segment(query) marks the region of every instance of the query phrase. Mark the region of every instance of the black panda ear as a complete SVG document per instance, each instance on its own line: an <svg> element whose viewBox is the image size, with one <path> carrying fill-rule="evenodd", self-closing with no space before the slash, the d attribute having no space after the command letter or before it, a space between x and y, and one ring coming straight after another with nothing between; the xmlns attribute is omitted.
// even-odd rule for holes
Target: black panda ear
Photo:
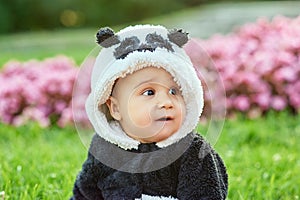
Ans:
<svg viewBox="0 0 300 200"><path fill-rule="evenodd" d="M96 35L97 40L96 42L101 46L105 48L107 48L119 43L120 43L120 41L117 35L116 36L114 32L110 27L100 28Z"/></svg>
<svg viewBox="0 0 300 200"><path fill-rule="evenodd" d="M182 31L184 30L180 29L174 29L169 31L168 36L169 40L174 43L180 47L181 47L188 42L188 33Z"/></svg>

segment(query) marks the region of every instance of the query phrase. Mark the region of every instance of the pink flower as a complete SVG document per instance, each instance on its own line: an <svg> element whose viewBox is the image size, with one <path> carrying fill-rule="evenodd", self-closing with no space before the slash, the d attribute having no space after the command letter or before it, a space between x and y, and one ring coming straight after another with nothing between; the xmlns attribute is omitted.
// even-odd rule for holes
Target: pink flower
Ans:
<svg viewBox="0 0 300 200"><path fill-rule="evenodd" d="M239 96L234 99L234 103L233 103L235 108L240 111L245 111L249 110L250 106L250 102L248 97L246 96L242 96L244 95L240 96Z"/></svg>
<svg viewBox="0 0 300 200"><path fill-rule="evenodd" d="M63 116L64 110L70 108L74 83L78 69L74 65L73 61L66 57L59 56L41 61L32 60L24 63L14 61L12 62L8 62L4 67L0 75L0 118L3 122L18 125L25 123L30 120L37 121L42 126L50 126L50 118L53 114L58 117L58 121ZM73 121L69 116L68 120Z"/></svg>
<svg viewBox="0 0 300 200"><path fill-rule="evenodd" d="M300 107L300 91L299 93L294 95L290 97L290 102L293 107L296 111L299 111Z"/></svg>
<svg viewBox="0 0 300 200"><path fill-rule="evenodd" d="M293 66L296 61L297 61L297 57L294 56L292 52L286 51L282 51L278 52L278 53L276 57L276 61L275 59L277 65L282 66Z"/></svg>
<svg viewBox="0 0 300 200"><path fill-rule="evenodd" d="M245 24L235 31L227 35L222 35L218 34L205 40L195 39L192 45L186 45L186 51L191 57L195 66L210 67L210 64L202 64L210 62L202 62L211 59L220 74L226 90L227 98L227 108L229 113L239 110L248 113L255 109L257 114L257 109L261 109L261 113L270 109L274 109L279 111L289 107L298 112L299 110L299 98L300 90L297 84L300 79L300 16L293 19L281 16L277 16L271 20L264 18L259 18L256 22ZM208 54L208 58L203 58L197 51L197 42Z"/></svg>
<svg viewBox="0 0 300 200"><path fill-rule="evenodd" d="M274 109L280 111L278 110L282 110L286 107L287 103L286 99L283 97L278 96L274 96L271 100L271 107Z"/></svg>
<svg viewBox="0 0 300 200"><path fill-rule="evenodd" d="M271 97L270 94L266 93L259 93L261 94L256 94L254 98L254 102L258 104L258 105L263 111L268 109L270 106L271 101Z"/></svg>
<svg viewBox="0 0 300 200"><path fill-rule="evenodd" d="M274 78L275 80L280 82L285 81L292 82L296 80L298 80L296 79L300 77L299 76L296 72L295 74L295 68L294 70L292 66L287 66L283 67L279 69L275 72L274 73Z"/></svg>

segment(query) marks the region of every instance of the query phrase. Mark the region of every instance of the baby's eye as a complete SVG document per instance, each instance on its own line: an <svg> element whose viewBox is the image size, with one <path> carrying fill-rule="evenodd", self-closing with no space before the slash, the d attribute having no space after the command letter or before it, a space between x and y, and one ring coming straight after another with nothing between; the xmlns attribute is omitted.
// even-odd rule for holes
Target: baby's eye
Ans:
<svg viewBox="0 0 300 200"><path fill-rule="evenodd" d="M178 93L178 92L176 88L172 88L169 90L169 94L173 95L177 95Z"/></svg>
<svg viewBox="0 0 300 200"><path fill-rule="evenodd" d="M149 96L154 95L155 94L154 90L150 89L147 90L142 93L142 95Z"/></svg>

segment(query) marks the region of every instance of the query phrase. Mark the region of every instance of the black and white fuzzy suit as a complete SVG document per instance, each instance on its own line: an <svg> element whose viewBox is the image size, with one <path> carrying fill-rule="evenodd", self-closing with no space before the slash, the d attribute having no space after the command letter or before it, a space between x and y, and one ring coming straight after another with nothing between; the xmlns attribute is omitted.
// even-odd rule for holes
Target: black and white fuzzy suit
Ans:
<svg viewBox="0 0 300 200"><path fill-rule="evenodd" d="M188 40L187 33L177 30L168 30L164 27L151 25L139 25L127 27L115 34L110 28L101 28L97 34L97 42L103 47L96 59L91 78L91 92L86 101L86 111L96 133L92 140L87 159L83 165L81 171L78 175L74 186L72 199L81 200L114 199L118 200L125 199L155 199L214 200L226 199L228 187L227 173L223 162L219 156L205 140L198 134L194 132L203 108L203 89L192 64L182 47ZM141 143L126 135L119 123L109 117L105 103L111 93L116 80L148 66L162 68L171 74L175 82L179 85L186 107L186 116L179 130L167 139L156 143Z"/></svg>

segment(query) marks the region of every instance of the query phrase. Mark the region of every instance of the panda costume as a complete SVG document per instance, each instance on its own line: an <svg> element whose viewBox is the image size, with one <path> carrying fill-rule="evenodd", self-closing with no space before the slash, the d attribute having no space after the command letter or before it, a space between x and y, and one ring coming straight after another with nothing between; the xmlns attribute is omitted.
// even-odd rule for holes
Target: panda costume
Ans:
<svg viewBox="0 0 300 200"><path fill-rule="evenodd" d="M164 26L150 25L137 25L128 27L115 34L110 28L101 28L97 34L97 43L103 47L96 59L92 72L91 83L91 91L86 101L86 111L96 133L93 138L88 153L88 157L76 179L73 190L72 200L89 200L112 199L120 200L147 199L221 200L226 198L228 189L228 180L225 166L221 158L203 138L194 131L198 123L203 107L203 89L191 62L182 47L188 42L188 34L180 30L167 30ZM149 66L162 68L169 72L180 88L186 107L186 113L185 118L179 130L165 140L154 143L142 143L128 136L117 121L113 120L105 103L111 94L116 80L134 72Z"/></svg>

